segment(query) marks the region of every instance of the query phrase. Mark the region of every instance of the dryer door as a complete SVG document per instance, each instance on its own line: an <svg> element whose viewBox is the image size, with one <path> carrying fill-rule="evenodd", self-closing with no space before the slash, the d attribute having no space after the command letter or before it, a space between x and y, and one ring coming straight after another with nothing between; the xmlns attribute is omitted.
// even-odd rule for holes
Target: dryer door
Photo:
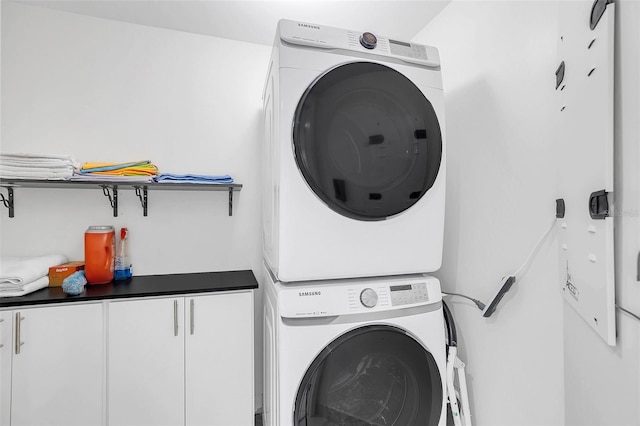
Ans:
<svg viewBox="0 0 640 426"><path fill-rule="evenodd" d="M382 220L405 211L418 201L433 185L439 171L442 154L442 135L436 112L422 91L410 80L398 71L377 63L358 62L337 66L319 77L305 92L296 109L293 126L293 142L297 165L308 184L318 197L332 209L342 215L360 220Z"/></svg>
<svg viewBox="0 0 640 426"><path fill-rule="evenodd" d="M394 425L398 426L417 425L437 425L440 420L443 401L442 381L434 357L417 341L396 327L375 325L362 327L348 332L331 343L319 354L307 371L298 390L295 403L294 426L333 425Z"/></svg>

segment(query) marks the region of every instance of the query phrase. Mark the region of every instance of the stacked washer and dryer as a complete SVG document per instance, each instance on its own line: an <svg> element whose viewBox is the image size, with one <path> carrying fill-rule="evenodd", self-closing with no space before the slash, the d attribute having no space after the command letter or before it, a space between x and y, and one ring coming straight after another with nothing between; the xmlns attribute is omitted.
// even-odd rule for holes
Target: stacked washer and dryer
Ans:
<svg viewBox="0 0 640 426"><path fill-rule="evenodd" d="M264 251L264 421L267 426L362 425L445 425L445 343L440 282L427 274L440 268L442 255L445 195L444 128L443 95L438 50L432 47L396 40L368 32L358 32L281 19L278 26L264 93L265 156L263 205Z"/></svg>

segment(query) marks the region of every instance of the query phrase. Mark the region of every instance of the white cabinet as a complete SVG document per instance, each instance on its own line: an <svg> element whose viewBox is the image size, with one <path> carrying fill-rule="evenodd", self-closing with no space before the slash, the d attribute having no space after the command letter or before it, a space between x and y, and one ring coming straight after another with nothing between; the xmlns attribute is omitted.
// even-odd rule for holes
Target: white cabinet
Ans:
<svg viewBox="0 0 640 426"><path fill-rule="evenodd" d="M253 324L254 312L252 292L238 292L186 298L187 329L185 358L186 390L186 426L204 425L219 426L254 425L254 380L253 359L254 351Z"/></svg>
<svg viewBox="0 0 640 426"><path fill-rule="evenodd" d="M103 371L104 363L103 330L103 312L101 303L79 305L27 308L10 311L2 311L2 343L0 365L2 376L2 409L1 416L3 423L14 426L27 425L45 425L85 426L102 424L103 414ZM10 332L4 325L10 322L12 326ZM10 414L6 413L10 397ZM5 384L10 370L11 379Z"/></svg>
<svg viewBox="0 0 640 426"><path fill-rule="evenodd" d="M184 335L183 324L184 300L180 297L174 298L109 302L108 343L108 424L113 425L176 425L184 423Z"/></svg>
<svg viewBox="0 0 640 426"><path fill-rule="evenodd" d="M110 302L108 316L108 422L110 426L123 425L198 425L217 426L252 425L254 421L253 332L253 293L248 291L193 296Z"/></svg>
<svg viewBox="0 0 640 426"><path fill-rule="evenodd" d="M8 426L10 422L11 384L12 338L12 316L10 311L0 311L0 426Z"/></svg>

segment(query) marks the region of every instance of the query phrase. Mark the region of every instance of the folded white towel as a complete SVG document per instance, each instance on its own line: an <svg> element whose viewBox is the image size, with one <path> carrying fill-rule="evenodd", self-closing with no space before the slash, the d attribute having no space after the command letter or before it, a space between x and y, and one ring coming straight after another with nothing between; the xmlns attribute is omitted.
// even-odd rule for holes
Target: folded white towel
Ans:
<svg viewBox="0 0 640 426"><path fill-rule="evenodd" d="M26 169L22 171L12 171L6 170L0 165L0 178L9 179L32 179L55 180L68 180L73 174L73 170L66 170L60 171L56 170L44 171L31 171Z"/></svg>
<svg viewBox="0 0 640 426"><path fill-rule="evenodd" d="M22 153L9 153L3 152L5 153L0 153L0 158L24 159L37 160L66 160L73 159L73 157L69 155L49 154Z"/></svg>
<svg viewBox="0 0 640 426"><path fill-rule="evenodd" d="M52 155L30 154L16 154L0 153L0 166L9 167L32 168L41 168L54 169L63 168L76 169L80 167L80 163L72 157L68 155Z"/></svg>
<svg viewBox="0 0 640 426"><path fill-rule="evenodd" d="M50 171L63 171L74 170L73 166L67 164L45 165L37 164L39 165L23 165L7 164L4 162L0 162L0 170L5 170L10 172L31 171L41 171L45 172Z"/></svg>
<svg viewBox="0 0 640 426"><path fill-rule="evenodd" d="M0 288L0 298L5 297L14 297L23 296L48 286L49 280L48 276L44 276L21 287L13 289L6 288Z"/></svg>
<svg viewBox="0 0 640 426"><path fill-rule="evenodd" d="M75 166L79 166L79 164L74 157L66 155L49 155L27 154L12 154L0 153L0 163L13 164L19 165L24 164L28 165L33 164L49 165L54 164L67 164Z"/></svg>
<svg viewBox="0 0 640 426"><path fill-rule="evenodd" d="M16 288L16 286L25 285L47 275L50 267L62 264L68 262L67 257L61 254L48 255L35 257L0 257L0 289L5 288Z"/></svg>

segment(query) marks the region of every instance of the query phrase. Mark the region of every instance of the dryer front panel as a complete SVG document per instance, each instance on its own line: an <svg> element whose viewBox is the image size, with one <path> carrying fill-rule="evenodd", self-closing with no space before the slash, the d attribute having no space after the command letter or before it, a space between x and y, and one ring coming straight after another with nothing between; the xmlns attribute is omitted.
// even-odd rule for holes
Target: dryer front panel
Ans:
<svg viewBox="0 0 640 426"><path fill-rule="evenodd" d="M385 65L371 62L353 62L338 66L324 73L311 84L298 103L293 122L293 144L296 163L309 187L332 210L349 218L368 221L385 219L403 212L418 202L433 185L440 169L443 148L441 128L434 108L423 92L403 74Z"/></svg>
<svg viewBox="0 0 640 426"><path fill-rule="evenodd" d="M296 396L293 423L297 426L328 425L437 425L441 423L443 403L443 386L437 363L431 353L415 339L399 328L385 325L368 325L350 331L331 342L312 362L301 382Z"/></svg>

